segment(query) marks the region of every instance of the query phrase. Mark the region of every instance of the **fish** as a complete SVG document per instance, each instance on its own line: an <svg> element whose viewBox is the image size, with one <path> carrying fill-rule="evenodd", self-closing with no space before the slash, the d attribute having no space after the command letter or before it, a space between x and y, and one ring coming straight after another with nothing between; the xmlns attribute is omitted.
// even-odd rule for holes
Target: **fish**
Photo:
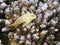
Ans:
<svg viewBox="0 0 60 45"><path fill-rule="evenodd" d="M37 16L33 13L28 13L30 14L26 14L22 15L15 20L12 24L7 25L8 27L11 26L17 27L18 25L23 23L22 27L26 27L32 20L36 19Z"/></svg>

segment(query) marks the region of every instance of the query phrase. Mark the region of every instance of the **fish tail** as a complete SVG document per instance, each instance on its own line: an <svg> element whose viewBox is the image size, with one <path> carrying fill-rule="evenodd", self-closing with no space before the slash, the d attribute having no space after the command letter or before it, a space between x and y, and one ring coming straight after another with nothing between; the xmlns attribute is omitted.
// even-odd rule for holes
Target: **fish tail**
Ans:
<svg viewBox="0 0 60 45"><path fill-rule="evenodd" d="M7 25L7 27L15 27L19 26L15 23Z"/></svg>
<svg viewBox="0 0 60 45"><path fill-rule="evenodd" d="M7 27L14 26L14 24L10 24L6 26L9 26Z"/></svg>

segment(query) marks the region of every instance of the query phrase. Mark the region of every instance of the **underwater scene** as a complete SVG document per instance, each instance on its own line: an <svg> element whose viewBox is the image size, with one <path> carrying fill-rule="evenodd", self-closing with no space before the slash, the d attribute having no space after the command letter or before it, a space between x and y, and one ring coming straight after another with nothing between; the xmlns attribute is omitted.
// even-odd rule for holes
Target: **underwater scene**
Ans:
<svg viewBox="0 0 60 45"><path fill-rule="evenodd" d="M60 0L0 0L0 45L60 45Z"/></svg>

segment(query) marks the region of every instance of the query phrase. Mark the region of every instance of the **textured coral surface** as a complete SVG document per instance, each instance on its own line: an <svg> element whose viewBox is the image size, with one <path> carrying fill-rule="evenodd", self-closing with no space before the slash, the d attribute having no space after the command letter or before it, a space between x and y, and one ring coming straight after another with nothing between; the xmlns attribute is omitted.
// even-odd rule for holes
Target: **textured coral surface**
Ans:
<svg viewBox="0 0 60 45"><path fill-rule="evenodd" d="M60 1L58 0L0 0L0 44L3 45L60 45Z"/></svg>

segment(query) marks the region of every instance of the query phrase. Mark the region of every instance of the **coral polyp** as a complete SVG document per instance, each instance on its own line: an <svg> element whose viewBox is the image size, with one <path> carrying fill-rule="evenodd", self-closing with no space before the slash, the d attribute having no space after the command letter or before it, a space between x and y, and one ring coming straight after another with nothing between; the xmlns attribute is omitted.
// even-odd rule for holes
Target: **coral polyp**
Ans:
<svg viewBox="0 0 60 45"><path fill-rule="evenodd" d="M7 45L60 45L60 40L59 42L60 38L60 34L59 36L60 32L59 34L60 30L60 1L58 0L0 0L0 16L5 18L3 19L4 18L0 19L1 27L0 25L1 28L0 33L1 31L0 38L1 36L0 43L0 44ZM58 35L57 34L58 32ZM58 37L58 40L57 38Z"/></svg>

